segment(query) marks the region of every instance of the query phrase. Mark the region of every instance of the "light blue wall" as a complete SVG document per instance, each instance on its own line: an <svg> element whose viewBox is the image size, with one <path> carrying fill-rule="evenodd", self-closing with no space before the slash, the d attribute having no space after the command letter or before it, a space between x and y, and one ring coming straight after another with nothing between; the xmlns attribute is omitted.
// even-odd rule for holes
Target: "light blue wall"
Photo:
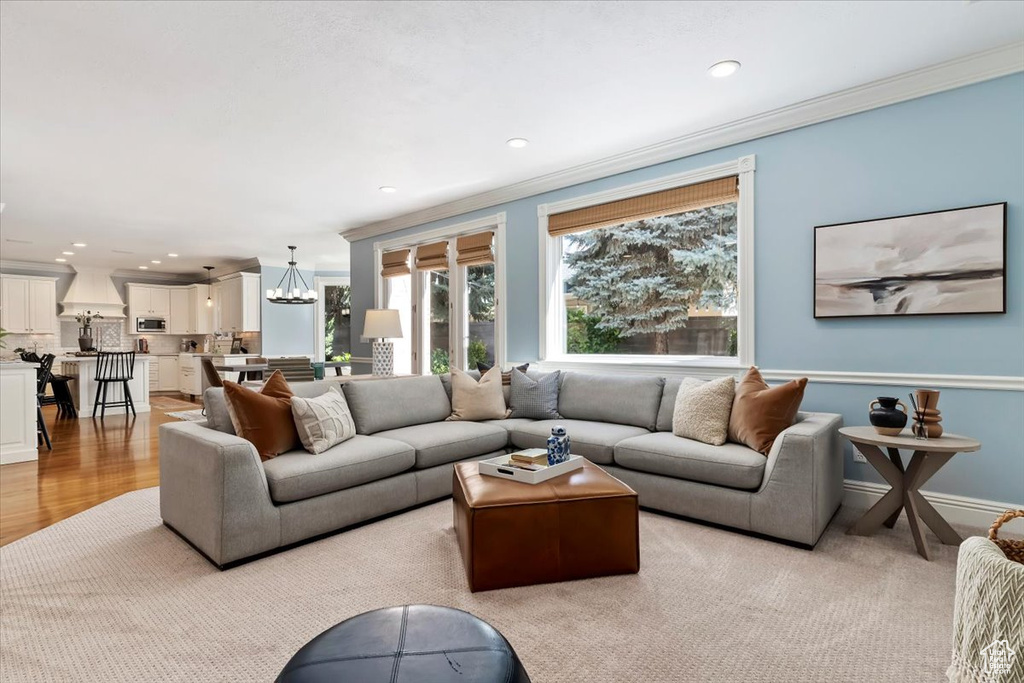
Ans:
<svg viewBox="0 0 1024 683"><path fill-rule="evenodd" d="M274 304L261 297L261 342L262 354L270 356L293 355L314 355L314 333L315 305L296 305ZM275 287L286 272L286 268L266 266L261 266L261 291ZM313 271L299 269L307 284L313 286Z"/></svg>
<svg viewBox="0 0 1024 683"><path fill-rule="evenodd" d="M537 205L755 154L756 362L768 369L1024 376L1024 238L1024 75L1018 74L626 173L397 232L387 237L410 234L502 211L507 213L508 360L535 360L538 352L538 284ZM1007 315L815 320L812 313L813 226L1004 201L1008 202ZM940 404L947 430L977 437L985 443L981 453L960 455L925 486L930 490L1008 502L1024 502L1024 394L1017 392L944 389ZM822 384L810 386L803 407L843 413L847 424L865 424L867 403L873 396L908 393L895 387ZM353 314L359 318L373 303L373 239L352 244ZM869 466L854 463L847 451L846 478L881 481ZM369 356L369 349L363 344L354 355Z"/></svg>

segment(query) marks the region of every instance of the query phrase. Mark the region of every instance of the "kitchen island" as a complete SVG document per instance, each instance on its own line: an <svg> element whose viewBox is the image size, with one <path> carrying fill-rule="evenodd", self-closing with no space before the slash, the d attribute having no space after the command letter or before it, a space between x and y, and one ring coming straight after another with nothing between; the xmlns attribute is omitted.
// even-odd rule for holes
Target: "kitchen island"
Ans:
<svg viewBox="0 0 1024 683"><path fill-rule="evenodd" d="M0 362L0 464L5 464L38 460L36 412L37 411L36 382L38 364L18 361Z"/></svg>
<svg viewBox="0 0 1024 683"><path fill-rule="evenodd" d="M65 356L57 359L61 364L61 374L71 377L70 388L80 419L92 418L98 383L95 380L97 356ZM149 396L150 392L149 375L149 364L152 358L143 354L136 354L133 369L133 378L128 382L136 413L150 412ZM108 402L124 400L122 386L116 382L108 386L107 395ZM107 407L107 414L120 414L125 412L125 407Z"/></svg>

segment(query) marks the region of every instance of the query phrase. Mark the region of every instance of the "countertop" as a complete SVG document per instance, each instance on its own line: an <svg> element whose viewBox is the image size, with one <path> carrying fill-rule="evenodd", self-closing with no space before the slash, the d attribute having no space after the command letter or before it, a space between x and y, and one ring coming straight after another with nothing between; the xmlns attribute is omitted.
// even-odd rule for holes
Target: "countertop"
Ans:
<svg viewBox="0 0 1024 683"><path fill-rule="evenodd" d="M80 363L82 362L89 363L97 361L97 356L60 356L55 359L55 362L66 363ZM135 358L136 362L141 361L147 362L150 360L150 356L145 354L136 354Z"/></svg>

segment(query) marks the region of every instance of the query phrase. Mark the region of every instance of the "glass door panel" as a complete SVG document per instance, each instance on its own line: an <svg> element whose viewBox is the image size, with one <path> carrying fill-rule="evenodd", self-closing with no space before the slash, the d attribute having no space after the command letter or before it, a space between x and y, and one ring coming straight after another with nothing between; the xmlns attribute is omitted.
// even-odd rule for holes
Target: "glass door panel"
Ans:
<svg viewBox="0 0 1024 683"><path fill-rule="evenodd" d="M429 298L427 309L428 313L425 323L424 346L426 356L429 360L429 372L436 375L448 373L450 369L451 327L449 297L449 270L434 270L424 274L427 281L426 293Z"/></svg>
<svg viewBox="0 0 1024 683"><path fill-rule="evenodd" d="M495 271L493 263L465 267L467 317L466 359L469 370L476 369L479 362L494 366L495 358Z"/></svg>
<svg viewBox="0 0 1024 683"><path fill-rule="evenodd" d="M400 276L385 278L387 308L396 309L400 312L400 318L403 334L402 338L390 340L394 343L394 374L412 374L413 368L413 311L412 278L409 274Z"/></svg>

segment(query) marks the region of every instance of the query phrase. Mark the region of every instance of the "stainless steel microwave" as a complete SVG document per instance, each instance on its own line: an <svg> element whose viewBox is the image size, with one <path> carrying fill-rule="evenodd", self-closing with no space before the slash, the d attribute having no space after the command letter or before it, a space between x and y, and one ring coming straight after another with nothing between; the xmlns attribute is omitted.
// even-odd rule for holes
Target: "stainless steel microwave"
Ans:
<svg viewBox="0 0 1024 683"><path fill-rule="evenodd" d="M139 333L162 333L166 332L166 321L162 318L138 317L136 325L136 331Z"/></svg>

